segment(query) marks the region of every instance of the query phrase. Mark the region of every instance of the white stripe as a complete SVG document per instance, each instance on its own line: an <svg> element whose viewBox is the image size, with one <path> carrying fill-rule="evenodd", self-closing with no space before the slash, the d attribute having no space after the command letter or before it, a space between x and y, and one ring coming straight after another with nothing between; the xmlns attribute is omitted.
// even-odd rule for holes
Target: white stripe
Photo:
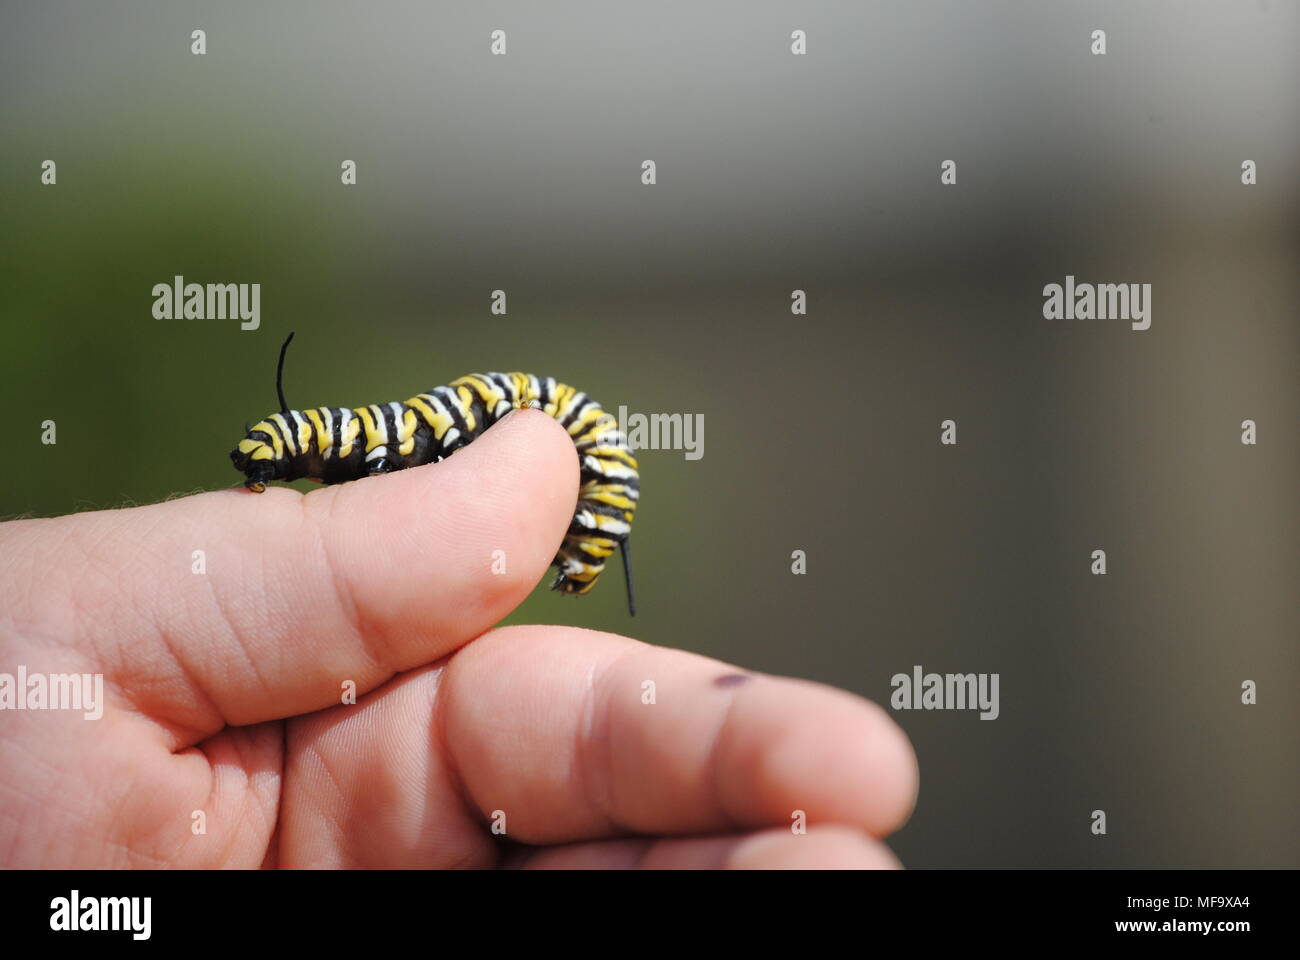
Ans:
<svg viewBox="0 0 1300 960"><path fill-rule="evenodd" d="M428 402L437 414L450 418L451 414L443 402L440 396L432 393L426 393L419 396L427 402Z"/></svg>
<svg viewBox="0 0 1300 960"><path fill-rule="evenodd" d="M291 455L297 455L296 438L295 431L290 429L287 419L280 413L275 413L270 419L277 423L281 427L281 431L285 443Z"/></svg>
<svg viewBox="0 0 1300 960"><path fill-rule="evenodd" d="M303 433L304 429L307 425L306 418L299 413L299 411L294 410L289 412L294 419L297 429L295 440L304 453L308 452L308 443L304 440Z"/></svg>
<svg viewBox="0 0 1300 960"><path fill-rule="evenodd" d="M585 456L587 470L611 479L635 479L639 478L638 472L623 464L615 462L605 462L592 455Z"/></svg>
<svg viewBox="0 0 1300 960"><path fill-rule="evenodd" d="M454 423L457 415L452 413L452 409L459 410L458 399L456 395L456 391L449 387L443 386L435 388L434 394L443 405L440 410L452 418Z"/></svg>
<svg viewBox="0 0 1300 960"><path fill-rule="evenodd" d="M333 417L331 409L327 407L320 408L323 417L322 418L325 424L325 431L330 440L330 445L325 449L324 458L329 459L334 453L335 449L333 441Z"/></svg>
<svg viewBox="0 0 1300 960"><path fill-rule="evenodd" d="M349 425L354 418L353 414L349 408L342 408L342 415L340 421L340 428L339 432L340 442L340 457L342 457L341 449L347 442L347 434Z"/></svg>
<svg viewBox="0 0 1300 960"><path fill-rule="evenodd" d="M556 420L561 421L566 419L570 413L586 403L588 399L586 393L579 392L573 395L570 402L563 408L557 411Z"/></svg>

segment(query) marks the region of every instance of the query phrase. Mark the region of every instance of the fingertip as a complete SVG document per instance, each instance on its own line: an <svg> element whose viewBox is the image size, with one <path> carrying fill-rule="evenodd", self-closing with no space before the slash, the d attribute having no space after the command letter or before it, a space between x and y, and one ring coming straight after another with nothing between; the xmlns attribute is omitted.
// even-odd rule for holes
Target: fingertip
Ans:
<svg viewBox="0 0 1300 960"><path fill-rule="evenodd" d="M752 766L752 777L742 778L736 773L734 783L748 783L752 789L728 796L728 804L749 822L788 822L800 813L809 824L840 823L855 826L878 838L888 835L905 823L916 801L918 772L915 754L905 734L880 706L848 692L805 681L770 678L743 695L750 701L741 708L747 716L757 718L749 741L736 743L729 761L739 769ZM781 717L778 724L767 717Z"/></svg>
<svg viewBox="0 0 1300 960"><path fill-rule="evenodd" d="M492 626L525 598L549 566L571 520L578 489L578 465L574 445L560 425L539 411L513 411L468 445L441 462L372 477L309 494L304 501L328 544L334 568L340 569L359 605L376 617L368 625L403 642L435 632L462 642Z"/></svg>
<svg viewBox="0 0 1300 960"><path fill-rule="evenodd" d="M874 717L874 740L869 751L876 759L883 774L895 787L884 795L878 810L877 828L871 832L878 837L893 833L907 823L915 809L919 794L919 763L910 739L894 719L881 705L873 701L864 701Z"/></svg>
<svg viewBox="0 0 1300 960"><path fill-rule="evenodd" d="M824 742L822 748L827 751L826 761L841 764L848 789L826 798L835 814L823 818L841 820L860 826L875 837L887 836L902 826L910 815L917 798L918 766L910 740L884 709L875 703L842 691L835 691L841 701L843 744ZM805 755L805 761L817 762L817 750Z"/></svg>

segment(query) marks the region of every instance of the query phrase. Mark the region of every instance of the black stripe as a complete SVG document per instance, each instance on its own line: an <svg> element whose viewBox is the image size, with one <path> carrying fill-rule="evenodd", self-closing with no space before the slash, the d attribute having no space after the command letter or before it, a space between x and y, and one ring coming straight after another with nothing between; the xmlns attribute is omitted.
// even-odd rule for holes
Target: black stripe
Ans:
<svg viewBox="0 0 1300 960"><path fill-rule="evenodd" d="M482 410L482 406L477 399L472 399L469 408L476 421L476 429L470 431L456 389L449 386L442 386L435 389L451 413L461 436L449 445L444 445L439 454L445 457L473 441L487 426Z"/></svg>
<svg viewBox="0 0 1300 960"><path fill-rule="evenodd" d="M397 419L390 402L385 402L378 405L385 419L387 440L384 446L392 448L389 455L390 461L399 456L397 449L400 445L398 438L399 433ZM402 410L406 406L402 404Z"/></svg>
<svg viewBox="0 0 1300 960"><path fill-rule="evenodd" d="M597 447L611 447L624 451L630 456L635 457L635 453L625 441L619 442L610 439L611 434L607 433L595 439L579 442L575 442L575 446L579 453L586 453ZM614 433L618 433L616 424L614 424Z"/></svg>
<svg viewBox="0 0 1300 960"><path fill-rule="evenodd" d="M621 520L627 523L625 515L627 511L623 508L586 499L579 499L578 504L579 509L584 509L596 514Z"/></svg>
<svg viewBox="0 0 1300 960"><path fill-rule="evenodd" d="M485 375L492 383L501 388L507 401L513 405L519 400L519 396L518 392L515 388L512 378L502 373L496 372Z"/></svg>
<svg viewBox="0 0 1300 960"><path fill-rule="evenodd" d="M341 459L342 431L342 412L343 408L329 408L332 416L332 426L331 430L333 445L333 459Z"/></svg>
<svg viewBox="0 0 1300 960"><path fill-rule="evenodd" d="M489 393L493 392L494 385L490 379L489 375L475 373L467 375L464 379L480 384L484 390L473 390L472 395L476 398L475 401L479 406L483 406L482 393L485 391Z"/></svg>
<svg viewBox="0 0 1300 960"><path fill-rule="evenodd" d="M573 423L592 405L598 405L594 399L579 391L578 395L584 397L580 402L575 404L572 410L559 422L567 429Z"/></svg>
<svg viewBox="0 0 1300 960"><path fill-rule="evenodd" d="M595 557L567 539L561 548L561 554L578 559L595 569L593 580L601 573L610 558Z"/></svg>
<svg viewBox="0 0 1300 960"><path fill-rule="evenodd" d="M438 386L427 392L438 397L443 403L452 417L455 425L462 435L471 435L469 430L460 405L459 398L455 389L448 386Z"/></svg>
<svg viewBox="0 0 1300 960"><path fill-rule="evenodd" d="M613 478L600 475L591 475L590 480L596 482L596 489L592 492L607 492L617 495L622 495L621 491L606 490L602 489L614 485L620 485L639 494L639 478ZM584 484L589 481L584 477ZM588 473L584 469L583 474Z"/></svg>

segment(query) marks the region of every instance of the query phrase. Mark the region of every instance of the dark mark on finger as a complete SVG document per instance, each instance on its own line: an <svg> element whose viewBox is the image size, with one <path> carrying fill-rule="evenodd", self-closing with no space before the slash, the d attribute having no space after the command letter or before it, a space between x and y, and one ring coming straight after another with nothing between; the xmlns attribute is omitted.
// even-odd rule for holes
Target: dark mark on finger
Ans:
<svg viewBox="0 0 1300 960"><path fill-rule="evenodd" d="M752 679L749 676L741 674L730 674L719 676L713 681L715 686L721 688L728 688L740 686Z"/></svg>

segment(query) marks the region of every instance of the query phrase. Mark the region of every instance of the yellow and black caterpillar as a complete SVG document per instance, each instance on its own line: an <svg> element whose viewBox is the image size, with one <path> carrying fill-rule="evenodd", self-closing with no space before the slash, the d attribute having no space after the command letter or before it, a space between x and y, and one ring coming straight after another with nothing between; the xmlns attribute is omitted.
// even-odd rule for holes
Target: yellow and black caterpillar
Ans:
<svg viewBox="0 0 1300 960"><path fill-rule="evenodd" d="M573 519L553 563L559 569L553 588L576 596L590 591L616 547L622 552L630 613L635 614L628 539L639 496L638 465L616 420L587 394L553 379L519 372L471 374L401 401L352 408L320 407L300 411L289 409L283 394L283 365L292 332L281 348L277 369L277 392L281 410L251 426L230 456L249 490L261 493L269 482L305 479L332 484L443 460L481 435L484 431L516 407L538 407L565 427L576 447L581 465L581 485Z"/></svg>

